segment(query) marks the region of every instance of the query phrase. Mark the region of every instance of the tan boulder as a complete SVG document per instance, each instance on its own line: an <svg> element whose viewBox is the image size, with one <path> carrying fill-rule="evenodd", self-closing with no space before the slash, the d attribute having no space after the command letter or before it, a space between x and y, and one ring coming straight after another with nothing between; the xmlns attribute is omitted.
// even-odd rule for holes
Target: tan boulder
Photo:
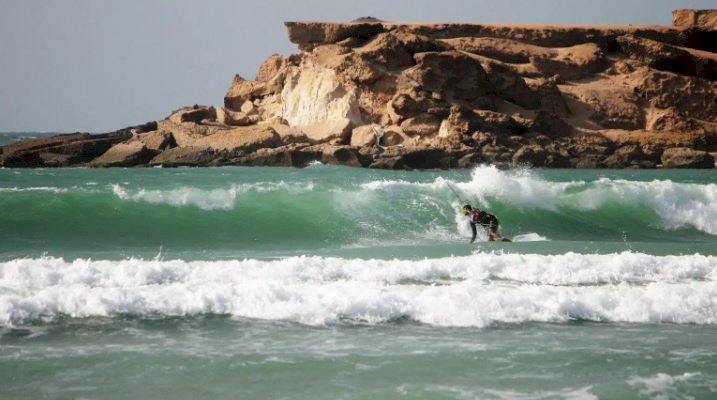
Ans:
<svg viewBox="0 0 717 400"><path fill-rule="evenodd" d="M268 95L269 91L265 82L250 81L243 78L237 74L224 97L224 106L228 109L234 111L240 111L245 101L254 101L255 99Z"/></svg>
<svg viewBox="0 0 717 400"><path fill-rule="evenodd" d="M674 148L669 148L664 150L661 157L663 167L668 168L715 168L715 159L706 151L695 150L684 147L676 147Z"/></svg>
<svg viewBox="0 0 717 400"><path fill-rule="evenodd" d="M176 147L176 143L173 136L170 132L162 131L153 131L136 135L132 140L140 142L143 145L148 149L153 150L164 150L169 148Z"/></svg>
<svg viewBox="0 0 717 400"><path fill-rule="evenodd" d="M224 107L216 108L217 118L218 122L225 125L236 126L245 126L257 124L261 119L257 114L249 115L242 111L233 111ZM247 101L243 104L252 104L253 108L253 103ZM248 109L244 105L240 108Z"/></svg>
<svg viewBox="0 0 717 400"><path fill-rule="evenodd" d="M384 128L384 133L380 140L380 145L386 147L403 145L408 139L406 135L401 131L400 127L394 126L388 126Z"/></svg>
<svg viewBox="0 0 717 400"><path fill-rule="evenodd" d="M713 31L717 30L717 10L705 10L684 9L680 10L673 10L672 15L673 25L682 28L696 28Z"/></svg>
<svg viewBox="0 0 717 400"><path fill-rule="evenodd" d="M253 102L246 100L242 105L240 109L241 112L247 115L249 115L256 112L256 108Z"/></svg>
<svg viewBox="0 0 717 400"><path fill-rule="evenodd" d="M348 139L354 124L347 118L342 119L337 119L324 121L304 126L300 129L305 133L309 140L315 143L325 142L334 139L344 140Z"/></svg>
<svg viewBox="0 0 717 400"><path fill-rule="evenodd" d="M128 167L145 164L158 154L159 150L150 150L141 141L134 141L116 144L103 154L91 162L89 166L98 167Z"/></svg>
<svg viewBox="0 0 717 400"><path fill-rule="evenodd" d="M376 144L377 132L380 137L378 145L382 147L396 146L403 144L407 137L402 132L400 127L394 126L382 126L378 124L369 124L355 128L352 132L350 145L352 146L361 147L372 146Z"/></svg>
<svg viewBox="0 0 717 400"><path fill-rule="evenodd" d="M274 129L279 136L282 144L304 143L309 142L309 140L306 134L298 128L294 128L284 124L272 124L270 128Z"/></svg>
<svg viewBox="0 0 717 400"><path fill-rule="evenodd" d="M255 81L260 82L269 82L282 72L285 71L286 67L289 62L289 57L283 56L279 54L272 54L261 64L255 78Z"/></svg>
<svg viewBox="0 0 717 400"><path fill-rule="evenodd" d="M357 148L344 145L321 144L321 145L314 146L322 151L321 162L327 164L346 165L348 166L359 167L363 166L361 162L360 156ZM308 151L311 148L307 148Z"/></svg>
<svg viewBox="0 0 717 400"><path fill-rule="evenodd" d="M265 125L257 125L249 127L240 127L228 129L221 129L217 130L212 134L194 141L193 146L210 148L214 150L243 151L249 152L261 148L267 148L276 147L281 144L281 138L272 127Z"/></svg>
<svg viewBox="0 0 717 400"><path fill-rule="evenodd" d="M262 63L256 76L254 81L264 83L266 86L266 90L267 94L281 93L288 68L291 63L291 57L273 54Z"/></svg>
<svg viewBox="0 0 717 400"><path fill-rule="evenodd" d="M441 124L441 119L435 116L428 114L421 114L404 120L400 125L403 132L409 135L430 136L437 135Z"/></svg>
<svg viewBox="0 0 717 400"><path fill-rule="evenodd" d="M350 145L358 147L370 146L376 144L376 129L380 128L380 125L376 124L370 124L353 128L351 136Z"/></svg>

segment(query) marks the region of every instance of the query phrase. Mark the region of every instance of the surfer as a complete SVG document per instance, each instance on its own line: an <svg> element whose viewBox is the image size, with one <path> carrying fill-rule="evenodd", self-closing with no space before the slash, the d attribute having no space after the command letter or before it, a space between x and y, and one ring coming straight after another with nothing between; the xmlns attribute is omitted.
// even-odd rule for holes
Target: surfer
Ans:
<svg viewBox="0 0 717 400"><path fill-rule="evenodd" d="M476 225L479 224L486 227L489 241L494 241L499 239L505 242L510 242L510 239L502 237L498 232L499 221L496 216L485 211L482 211L467 204L463 206L462 210L465 216L470 216L470 223L472 231L472 237L470 243L475 241L477 234L477 230Z"/></svg>

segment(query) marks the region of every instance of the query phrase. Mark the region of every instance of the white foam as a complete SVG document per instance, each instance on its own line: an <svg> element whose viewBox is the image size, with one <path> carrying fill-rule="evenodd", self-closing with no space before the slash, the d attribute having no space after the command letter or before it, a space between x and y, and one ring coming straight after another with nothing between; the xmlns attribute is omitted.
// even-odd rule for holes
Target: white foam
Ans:
<svg viewBox="0 0 717 400"><path fill-rule="evenodd" d="M539 233L525 233L527 234L523 234L517 235L512 238L513 242L529 242L543 241L547 241L551 240L547 238L538 234Z"/></svg>
<svg viewBox="0 0 717 400"><path fill-rule="evenodd" d="M640 388L640 395L653 399L667 400L679 397L677 391L676 384L702 377L700 372L687 372L680 375L673 376L665 373L659 373L653 376L645 378L641 377L634 377L628 380L628 384L634 387Z"/></svg>
<svg viewBox="0 0 717 400"><path fill-rule="evenodd" d="M254 318L288 320L317 325L333 323L345 319L377 323L405 317L427 324L446 326L486 326L497 322L516 323L528 321L558 322L579 319L598 321L653 322L717 324L717 257L700 255L659 257L638 253L623 252L609 255L583 255L579 254L543 255L486 253L471 256L420 260L368 260L314 257L294 257L273 261L245 260L193 262L131 259L120 261L65 260L58 258L20 259L0 263L0 325L20 324L39 319L68 315L74 317L109 316L120 314L178 316L211 313Z"/></svg>
<svg viewBox="0 0 717 400"><path fill-rule="evenodd" d="M173 189L163 190L130 189L118 184L111 185L112 192L118 197L123 200L156 204L165 204L177 207L192 206L207 210L226 210L234 208L238 196L252 191L260 193L276 191L285 191L293 195L305 192L312 191L314 186L312 182L297 184L293 184L281 181L277 182L268 182L237 184L232 184L228 188L206 189L185 186Z"/></svg>

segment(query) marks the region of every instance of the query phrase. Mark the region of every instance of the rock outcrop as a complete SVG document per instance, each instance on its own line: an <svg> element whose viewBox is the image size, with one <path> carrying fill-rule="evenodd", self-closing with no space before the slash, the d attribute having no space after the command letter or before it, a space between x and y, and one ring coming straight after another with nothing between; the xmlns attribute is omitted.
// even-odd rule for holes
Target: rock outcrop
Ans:
<svg viewBox="0 0 717 400"><path fill-rule="evenodd" d="M663 165L672 168L713 168L715 161L713 156L706 152L683 147L668 148L663 152L661 157Z"/></svg>
<svg viewBox="0 0 717 400"><path fill-rule="evenodd" d="M302 167L314 161L360 167L397 169L469 167L479 162L506 167L521 165L558 168L599 168L713 167L717 136L717 10L678 10L673 13L674 26L621 26L605 27L469 24L400 24L369 18L346 23L286 22L290 40L300 47L298 55L272 55L263 62L253 80L235 75L220 106L186 106L161 120L103 135L75 134L12 144L0 150L0 166L17 167L81 165L95 166L273 165Z"/></svg>
<svg viewBox="0 0 717 400"><path fill-rule="evenodd" d="M717 10L693 10L688 9L684 10L675 10L672 14L674 26L682 28L696 28L706 30L717 30Z"/></svg>

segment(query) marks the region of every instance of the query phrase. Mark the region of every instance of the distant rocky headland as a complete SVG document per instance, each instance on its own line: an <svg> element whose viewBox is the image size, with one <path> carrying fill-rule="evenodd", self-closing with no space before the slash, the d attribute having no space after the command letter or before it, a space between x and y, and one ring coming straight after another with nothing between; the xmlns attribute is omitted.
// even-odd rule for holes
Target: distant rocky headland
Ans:
<svg viewBox="0 0 717 400"><path fill-rule="evenodd" d="M269 56L252 81L236 75L224 97L224 107L194 105L174 111L167 118L105 134L76 133L24 141L0 147L0 165L7 167L53 167L208 166L231 165L301 167L313 162L388 169L460 168L488 162L502 167L521 165L561 168L714 168L717 154L717 10L675 10L672 26L567 26L435 23L391 23L368 17L346 23L286 22L290 39L300 50L299 54Z"/></svg>

